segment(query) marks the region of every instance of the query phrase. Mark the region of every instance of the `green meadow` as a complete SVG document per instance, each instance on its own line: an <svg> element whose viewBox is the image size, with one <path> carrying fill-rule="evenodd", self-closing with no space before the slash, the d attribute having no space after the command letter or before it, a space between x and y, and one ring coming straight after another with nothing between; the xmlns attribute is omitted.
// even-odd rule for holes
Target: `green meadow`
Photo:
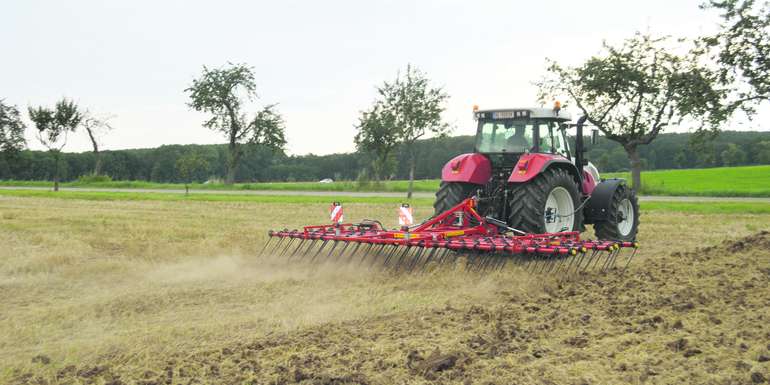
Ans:
<svg viewBox="0 0 770 385"><path fill-rule="evenodd" d="M646 171L642 173L643 188L640 194L647 195L697 196L743 197L770 197L770 165L729 167L701 169L666 170ZM194 183L189 185L192 190L226 190L309 191L340 191L407 192L408 181L395 180L378 183L360 183L353 181L336 181L332 183L302 182L246 183L230 185L218 183ZM175 190L184 189L184 184L157 183L138 181L81 182L75 181L62 183L62 187L162 189ZM423 192L435 192L441 182L436 179L414 181L414 191ZM0 181L0 186L41 187L52 186L50 181ZM629 179L629 173L608 173L601 175L606 178L620 177Z"/></svg>

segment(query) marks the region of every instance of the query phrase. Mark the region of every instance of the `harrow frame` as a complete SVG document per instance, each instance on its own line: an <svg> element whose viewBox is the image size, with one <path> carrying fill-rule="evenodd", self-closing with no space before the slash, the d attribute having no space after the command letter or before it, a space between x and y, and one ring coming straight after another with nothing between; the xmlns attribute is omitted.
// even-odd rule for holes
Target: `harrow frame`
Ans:
<svg viewBox="0 0 770 385"><path fill-rule="evenodd" d="M295 240L300 240L289 256L306 255L320 242L311 260L315 261L323 252L328 244L332 244L327 256L332 257L339 243L345 244L337 253L337 259L342 259L350 245L356 244L348 258L351 263L360 250L362 255L359 263L363 263L369 255L384 256L382 266L396 270L405 269L411 271L421 264L423 271L432 261L443 263L451 256L453 264L461 255L467 255L467 265L475 270L500 269L510 260L537 271L554 270L578 271L587 269L592 265L597 268L602 255L606 257L601 266L602 271L614 267L621 249L632 248L633 252L626 262L623 271L629 265L639 246L638 242L622 242L580 239L580 233L576 231L537 234L505 235L509 232L520 232L493 218L482 217L476 210L476 198L468 198L450 209L431 218L420 224L395 230L387 230L378 221L363 221L359 223L338 223L306 226L301 230L268 231L269 240L262 252L266 249L273 238L280 239L276 249L280 251L280 257L286 254ZM373 267L378 261L376 257L371 263ZM305 247L305 241L309 241L309 246ZM287 239L286 245L280 244Z"/></svg>

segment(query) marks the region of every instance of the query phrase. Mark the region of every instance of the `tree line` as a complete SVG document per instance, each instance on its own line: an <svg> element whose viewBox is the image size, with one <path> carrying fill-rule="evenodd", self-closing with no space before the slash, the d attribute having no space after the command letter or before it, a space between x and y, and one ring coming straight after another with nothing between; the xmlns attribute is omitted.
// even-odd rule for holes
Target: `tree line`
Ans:
<svg viewBox="0 0 770 385"><path fill-rule="evenodd" d="M320 171L332 170L343 179L352 179L350 167L368 171L368 176L357 172L356 178L380 180L394 175L409 178L409 198L414 178L435 176L441 166L421 159L439 149L417 143L448 144L454 141L446 139L452 128L441 118L450 95L441 87L433 84L425 73L410 65L393 79L376 87L378 95L369 108L361 112L356 126L356 153L351 155L288 157L282 152L286 145L285 124L276 103L258 107L254 69L246 64L228 64L219 68L203 67L202 73L185 89L190 109L208 114L203 126L220 133L226 141L226 146L203 146L197 152L185 153L182 147L166 146L164 150L133 150L158 152L157 160L129 159L132 152L110 152L111 162L99 147L99 136L112 128L107 119L97 117L65 97L53 107L28 107L27 114L37 132L37 140L48 149L47 157L20 153L26 142L23 136L25 126L18 108L0 99L0 146L7 174L25 180L45 174L45 179L53 179L55 191L63 172L79 169L62 158L78 158L63 152L68 136L85 130L93 144L93 176L104 172L122 179L169 181L189 180L214 173L229 184L239 180L317 180ZM641 188L640 170L653 164L717 166L762 162L763 145L748 147L732 143L721 149L711 140L739 110L752 117L760 104L770 101L770 2L750 0L709 0L701 8L720 13L721 27L716 34L693 39L684 39L638 33L615 45L604 43L603 51L577 66L563 66L551 59L537 83L541 105L561 100L579 110L586 120L622 149L626 159L620 159L617 147L598 155L597 163L608 171L628 165L634 188ZM685 150L658 151L646 148L668 129L685 125L697 133L700 150L689 153ZM425 175L418 170L427 165L434 167ZM446 152L430 159L447 160ZM674 156L678 162L658 161ZM305 159L318 160L315 164L304 163ZM336 164L337 159L347 159L347 163ZM429 141L419 141L427 136L435 136Z"/></svg>
<svg viewBox="0 0 770 385"><path fill-rule="evenodd" d="M100 157L102 173L114 180L128 180L181 183L217 180L228 171L228 144L216 145L165 145L157 148L103 151ZM643 170L711 167L770 164L770 132L723 131L711 140L705 142L697 141L692 133L665 133L652 143L639 150ZM235 180L246 182L297 181L318 181L325 178L337 180L358 180L364 183L374 181L369 154L356 152L338 154L290 156L265 146L245 145L239 166L235 171ZM442 166L453 157L473 150L474 136L454 136L418 140L412 145L417 155L414 175L417 180L439 178ZM0 180L52 180L55 161L50 152L25 150L15 154L12 159L7 156L0 156ZM630 163L622 146L601 136L597 144L589 147L587 158L603 172L629 171ZM59 174L62 181L72 181L84 176L92 175L97 159L92 151L79 153L61 153ZM410 173L409 154L397 146L393 151L395 167L380 179L407 179ZM186 169L180 164L191 164L195 167Z"/></svg>

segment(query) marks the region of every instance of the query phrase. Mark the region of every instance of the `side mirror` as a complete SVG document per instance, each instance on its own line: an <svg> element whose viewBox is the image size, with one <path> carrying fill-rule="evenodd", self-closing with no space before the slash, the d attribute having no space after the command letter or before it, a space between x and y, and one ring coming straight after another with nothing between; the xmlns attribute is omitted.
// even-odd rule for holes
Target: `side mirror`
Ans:
<svg viewBox="0 0 770 385"><path fill-rule="evenodd" d="M598 143L598 139L599 133L598 129L592 129L591 136L591 143L592 145L596 145Z"/></svg>

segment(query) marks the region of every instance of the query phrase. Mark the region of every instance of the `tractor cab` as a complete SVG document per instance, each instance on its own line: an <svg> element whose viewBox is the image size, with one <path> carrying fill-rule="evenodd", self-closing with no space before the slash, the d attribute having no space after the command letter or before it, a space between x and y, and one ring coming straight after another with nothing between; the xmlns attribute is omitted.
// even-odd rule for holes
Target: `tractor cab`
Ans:
<svg viewBox="0 0 770 385"><path fill-rule="evenodd" d="M474 152L458 155L445 164L442 170L441 184L433 206L437 215L454 207L465 198L477 197L479 213L496 218L505 218L509 227L525 233L551 233L583 230L585 224L593 224L599 239L630 240L635 239L638 222L638 206L635 194L621 179L601 180L597 169L584 158L583 128L588 116L581 116L576 123L575 150L570 151L565 130L571 126L571 117L557 102L553 109L540 108L480 110L474 106L474 117L477 122Z"/></svg>
<svg viewBox="0 0 770 385"><path fill-rule="evenodd" d="M475 152L488 155L492 163L509 163L523 154L530 153L544 153L563 156L565 158L570 158L569 148L564 128L571 119L569 113L553 109L538 108L512 109L476 111L473 116L478 121L475 145Z"/></svg>

